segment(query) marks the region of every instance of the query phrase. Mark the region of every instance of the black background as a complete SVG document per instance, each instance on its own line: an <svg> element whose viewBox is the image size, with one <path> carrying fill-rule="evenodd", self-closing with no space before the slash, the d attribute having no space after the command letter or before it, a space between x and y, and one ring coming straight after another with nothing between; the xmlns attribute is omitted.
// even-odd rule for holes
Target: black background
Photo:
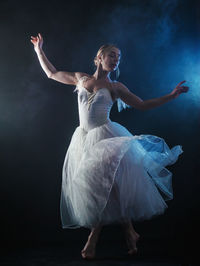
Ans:
<svg viewBox="0 0 200 266"><path fill-rule="evenodd" d="M40 32L44 38L44 52L57 69L71 71L80 71L93 74L94 69L93 60L99 47L108 41L117 44L122 50L121 74L119 80L127 85L129 89L144 99L160 96L168 92L181 80L187 79L191 88L189 93L161 107L145 112L131 109L118 113L115 104L111 112L111 119L122 124L134 134L153 134L164 138L171 147L177 144L182 145L184 151L177 163L169 168L173 173L174 199L168 203L169 207L165 214L150 221L136 224L136 228L144 239L155 239L169 244L173 252L183 254L187 252L192 255L197 249L194 243L199 233L199 206L200 202L199 183L199 98L198 68L200 43L199 42L199 6L198 1L116 1L0 1L0 59L0 158L1 172L0 177L1 217L0 222L2 246L11 245L23 245L34 243L66 243L70 239L84 241L88 231L84 229L72 230L62 230L59 209L62 166L71 137L78 124L77 94L72 92L74 88L48 79L42 70L29 38ZM105 239L115 239L118 228L110 226ZM186 71L188 66L193 73Z"/></svg>

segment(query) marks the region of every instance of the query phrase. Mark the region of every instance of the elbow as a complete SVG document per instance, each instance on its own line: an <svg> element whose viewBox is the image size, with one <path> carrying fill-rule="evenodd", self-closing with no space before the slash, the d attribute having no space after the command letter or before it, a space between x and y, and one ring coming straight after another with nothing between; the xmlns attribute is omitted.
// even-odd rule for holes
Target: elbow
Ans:
<svg viewBox="0 0 200 266"><path fill-rule="evenodd" d="M144 101L142 101L135 106L133 106L134 108L139 110L142 111L146 111L148 109Z"/></svg>
<svg viewBox="0 0 200 266"><path fill-rule="evenodd" d="M51 72L49 73L47 73L47 77L50 79L52 79L53 73Z"/></svg>
<svg viewBox="0 0 200 266"><path fill-rule="evenodd" d="M57 71L52 71L54 72L50 71L52 72L47 73L47 77L50 79L54 79L54 75L55 75Z"/></svg>
<svg viewBox="0 0 200 266"><path fill-rule="evenodd" d="M141 111L145 111L148 110L148 106L146 105L144 101L143 101L140 108Z"/></svg>

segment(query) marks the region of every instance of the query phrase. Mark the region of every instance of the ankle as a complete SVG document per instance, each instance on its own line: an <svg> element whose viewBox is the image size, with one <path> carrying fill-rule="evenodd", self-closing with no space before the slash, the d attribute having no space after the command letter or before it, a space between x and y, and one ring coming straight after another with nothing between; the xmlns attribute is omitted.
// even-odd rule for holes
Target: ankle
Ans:
<svg viewBox="0 0 200 266"><path fill-rule="evenodd" d="M88 238L88 243L89 241L91 245L95 246L98 240L98 236L93 235L89 235Z"/></svg>

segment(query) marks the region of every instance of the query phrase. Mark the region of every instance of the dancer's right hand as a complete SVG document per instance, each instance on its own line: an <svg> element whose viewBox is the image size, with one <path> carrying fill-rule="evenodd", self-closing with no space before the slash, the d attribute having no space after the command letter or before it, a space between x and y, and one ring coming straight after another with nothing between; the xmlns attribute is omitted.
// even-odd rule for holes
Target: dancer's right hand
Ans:
<svg viewBox="0 0 200 266"><path fill-rule="evenodd" d="M36 53L41 51L42 49L43 43L43 39L40 33L38 33L38 36L34 37L35 36L31 36L31 40L30 40L33 44L34 45L34 49Z"/></svg>

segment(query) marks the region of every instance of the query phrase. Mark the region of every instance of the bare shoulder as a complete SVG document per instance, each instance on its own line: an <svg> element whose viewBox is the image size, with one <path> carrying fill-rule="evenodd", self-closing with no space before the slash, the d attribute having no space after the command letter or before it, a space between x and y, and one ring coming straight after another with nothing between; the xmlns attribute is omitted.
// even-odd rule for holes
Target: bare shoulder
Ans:
<svg viewBox="0 0 200 266"><path fill-rule="evenodd" d="M115 88L117 95L117 97L121 99L122 101L128 105L133 107L137 109L142 109L143 107L143 100L130 91L123 83L119 82L115 82Z"/></svg>
<svg viewBox="0 0 200 266"><path fill-rule="evenodd" d="M116 96L119 97L120 97L120 95L124 92L125 92L129 91L127 87L122 83L117 81L115 81L114 83L113 81L113 86L116 93Z"/></svg>
<svg viewBox="0 0 200 266"><path fill-rule="evenodd" d="M91 76L86 73L82 72L75 72L76 84L77 86L77 84L81 78L85 77L89 77Z"/></svg>

